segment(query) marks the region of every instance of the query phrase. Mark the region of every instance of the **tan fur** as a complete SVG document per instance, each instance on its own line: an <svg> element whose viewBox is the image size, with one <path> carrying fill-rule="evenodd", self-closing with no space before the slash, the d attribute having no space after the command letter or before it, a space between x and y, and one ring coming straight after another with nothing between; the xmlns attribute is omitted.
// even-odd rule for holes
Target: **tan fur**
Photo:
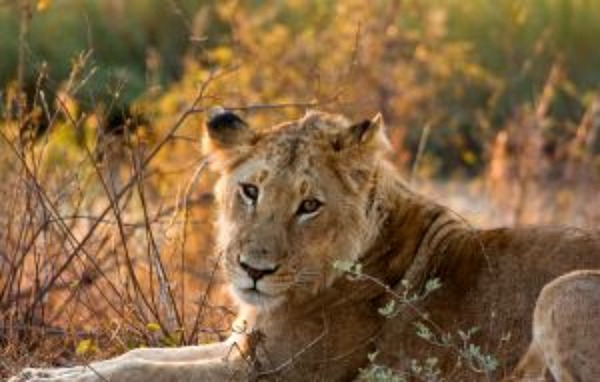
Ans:
<svg viewBox="0 0 600 382"><path fill-rule="evenodd" d="M556 382L589 382L600 381L600 271L585 270L572 272L556 279L543 288L537 301L533 316L533 339L527 352L522 358L509 381L544 381L546 372L550 373Z"/></svg>
<svg viewBox="0 0 600 382"><path fill-rule="evenodd" d="M220 177L216 189L218 203L217 250L222 253L233 294L240 300L241 319L263 339L243 348L252 361L238 357L222 358L234 342L243 341L244 334L207 352L197 346L165 358L176 350L165 350L152 357L153 349L92 365L96 372L113 381L211 381L252 379L290 381L345 381L354 378L360 368L368 365L367 355L378 349L377 361L405 371L413 359L437 358L447 380L466 381L497 380L511 371L529 342L530 318L538 292L550 280L573 269L600 267L600 235L569 228L524 227L515 229L480 230L472 227L450 211L412 192L402 181L391 164L384 159L388 146L380 117L354 125L342 116L313 112L303 118L268 129L252 129L242 121L222 113L209 121L206 148ZM478 326L480 331L470 340L486 354L493 354L500 362L498 369L486 376L474 372L467 361L457 356L456 348L435 346L415 335L415 321L424 321L409 308L390 321L376 311L390 299L390 293L370 279L351 280L333 267L335 261L360 262L364 273L402 294L404 278L417 290L430 278L440 278L444 286L418 305L442 331L453 334L453 341L461 343L456 332ZM28 380L100 381L96 373L81 368L61 370L27 370ZM298 213L301 202L315 198L321 201L323 206L310 216ZM259 270L262 275L254 291L250 274ZM256 192L246 185L254 185L259 193L255 203L248 197ZM45 373L56 379L40 378Z"/></svg>

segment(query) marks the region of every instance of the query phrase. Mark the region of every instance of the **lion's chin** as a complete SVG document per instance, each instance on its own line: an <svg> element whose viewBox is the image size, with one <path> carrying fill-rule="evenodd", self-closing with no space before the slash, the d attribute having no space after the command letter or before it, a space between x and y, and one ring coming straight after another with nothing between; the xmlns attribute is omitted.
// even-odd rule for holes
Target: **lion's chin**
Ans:
<svg viewBox="0 0 600 382"><path fill-rule="evenodd" d="M244 289L233 286L232 290L235 297L242 302L246 304L254 306L260 309L271 309L276 307L282 304L285 300L285 295L275 295L277 296L270 295L255 289Z"/></svg>

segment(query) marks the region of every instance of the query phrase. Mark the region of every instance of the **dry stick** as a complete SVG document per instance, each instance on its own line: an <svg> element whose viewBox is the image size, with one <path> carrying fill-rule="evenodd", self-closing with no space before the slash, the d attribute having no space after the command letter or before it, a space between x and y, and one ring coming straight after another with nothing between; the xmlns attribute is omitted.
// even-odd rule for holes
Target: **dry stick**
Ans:
<svg viewBox="0 0 600 382"><path fill-rule="evenodd" d="M22 224L20 228L20 233L16 248L17 252L22 245L22 242L27 234L33 228L35 215L31 210L32 197L30 188L27 187L25 193L26 197L25 210L23 214L26 217L22 220ZM24 264L28 254L29 254L29 250L33 249L34 253L34 263L35 261L35 242L32 242L33 245L29 247L27 252L22 252L19 261L19 265L17 268L13 268L15 277L10 280L9 291L10 293L15 285L17 290L13 293L17 295L22 294L21 289L23 283L24 271L25 269ZM37 266L36 265L34 286L39 285L39 275ZM20 312L20 300L16 301L15 312ZM40 233L44 231L43 229Z"/></svg>
<svg viewBox="0 0 600 382"><path fill-rule="evenodd" d="M151 244L146 234L146 251L148 266L148 272L147 277L149 281L149 288L150 298L154 306L156 306L155 289L155 282L154 277L155 273L154 266L154 262L152 258L152 252ZM136 171L139 167L132 154L131 156L132 166ZM148 221L145 217L142 226L146 229L148 229ZM161 330L164 334L164 332L161 326Z"/></svg>
<svg viewBox="0 0 600 382"><path fill-rule="evenodd" d="M329 100L325 102L290 102L286 103L264 104L255 104L243 106L223 106L224 109L232 111L244 111L267 110L287 108L306 108L319 106L333 101L334 100ZM205 108L199 108L190 110L193 113L201 113L205 111Z"/></svg>
<svg viewBox="0 0 600 382"><path fill-rule="evenodd" d="M141 204L144 219L141 225L146 231L146 252L148 259L149 268L148 273L148 277L150 284L150 294L152 303L156 310L160 310L160 306L157 306L154 294L154 260L152 255L158 255L158 247L155 242L152 229L152 224L157 220L150 221L148 214L145 196L143 186L143 181L145 180L144 169L139 166L139 156L134 155L133 149L130 151L130 158L131 166L137 175L136 180L136 187ZM159 282L162 276L163 275L158 274ZM130 132L126 131L126 136L128 136ZM163 334L167 334L164 329L163 330ZM128 139L129 144L132 143Z"/></svg>
<svg viewBox="0 0 600 382"><path fill-rule="evenodd" d="M154 257L155 253L148 233L148 229L152 229L147 217L147 213L148 212L144 211L144 220L142 224L146 231L146 253L148 265L148 274L147 276L149 281L150 295L150 299L153 306L157 311L161 311L161 302L159 298L158 305L155 296L154 277L155 279L155 261ZM159 322L159 325L164 335L168 334L168 329L163 326L162 322ZM159 274L157 278L160 284L161 275ZM134 164L135 168L138 167ZM138 184L138 189L139 187L139 181ZM157 271L160 273L160 270ZM159 290L159 294L161 293Z"/></svg>
<svg viewBox="0 0 600 382"><path fill-rule="evenodd" d="M32 234L28 243L21 252L21 255L16 263L11 261L11 271L8 275L5 283L0 293L0 309L5 310L17 300L23 297L26 297L31 294L32 290L26 290L25 292L7 293L14 283L15 273L16 271L21 269L28 253L33 249L39 236L46 231L49 224L49 219L45 219L42 225L38 227L36 231ZM34 216L31 214L24 214L28 217ZM5 296L6 293L6 301L3 301ZM22 232L25 232L25 229L21 229Z"/></svg>
<svg viewBox="0 0 600 382"><path fill-rule="evenodd" d="M12 230L14 222L14 218L21 215L15 212L18 205L17 200L17 195L20 195L18 185L14 186L16 187L12 187L13 191L10 195L10 197L6 205L10 207L7 215L6 223L4 226L3 232L7 240L7 246L6 250L9 250L10 244L10 238L12 238ZM10 260L15 256L8 253L4 256L8 264L9 263L14 263ZM2 295L0 294L0 300Z"/></svg>
<svg viewBox="0 0 600 382"><path fill-rule="evenodd" d="M28 223L26 222L31 219L32 219L32 215L26 214L20 214L21 218L19 221L18 234L16 242L14 247L14 251L15 255L17 254L19 249L22 245L24 239L25 231L25 227ZM22 180L24 169L21 169L21 173L19 175L19 182L22 186L24 188L23 192L25 197L26 203L29 203L30 193L29 189ZM20 187L16 187L17 189ZM10 212L14 212L14 210Z"/></svg>
<svg viewBox="0 0 600 382"><path fill-rule="evenodd" d="M2 301L8 288L12 286L12 281L11 281L15 274L15 270L18 266L13 259L18 256L18 251L10 251L5 255L2 256L6 262L7 271L6 280L0 292L0 301ZM18 216L15 212L16 206L16 196L18 192L14 192L12 195L8 205L10 206L8 218L3 231L7 240L6 246L8 251L11 246L12 229L14 222L14 216ZM2 272L4 275L4 262L2 265ZM14 188L18 190L18 186ZM21 234L20 230L18 234Z"/></svg>
<svg viewBox="0 0 600 382"><path fill-rule="evenodd" d="M16 262L13 262L10 264L11 270L7 277L6 281L0 293L0 301L4 299L5 295L10 295L9 290L12 289L13 282L15 275L16 270L22 267L26 257L25 255L21 255ZM20 252L23 254L28 254L38 237L42 232L45 228L44 225L40 226L27 245L24 251ZM9 301L0 304L0 309L4 310L8 308L11 303L10 299ZM19 255L16 252L15 255Z"/></svg>
<svg viewBox="0 0 600 382"><path fill-rule="evenodd" d="M195 187L203 170L205 168L208 161L205 157L194 172L185 190L183 197L183 207L184 219L181 234L181 277L181 314L184 321L185 319L185 275L186 271L185 252L185 248L187 240L187 227L189 220L189 213L188 202L192 187ZM185 330L182 330L182 342L186 344ZM185 320L182 324L182 328L184 328Z"/></svg>
<svg viewBox="0 0 600 382"><path fill-rule="evenodd" d="M27 254L23 252L21 256L23 260L20 267L15 269L15 276L16 278L11 281L16 287L16 293L20 293L23 279L24 271L24 264ZM19 237L17 242L16 251L21 247L22 242L24 239L25 227L30 224L33 219L33 214L29 213L25 213L26 218L22 220L22 223L20 229ZM25 188L26 202L26 210L29 211L29 205L31 201L31 192L29 188ZM17 301L16 307L16 311L20 311L19 301ZM14 285L10 285L10 289L11 291Z"/></svg>
<svg viewBox="0 0 600 382"><path fill-rule="evenodd" d="M19 5L20 17L19 29L18 48L17 84L19 101L19 122L22 123L25 109L24 101L22 97L25 78L25 57L27 41L32 14L32 4L31 0L21 0Z"/></svg>
<svg viewBox="0 0 600 382"><path fill-rule="evenodd" d="M205 292L202 298L202 302L198 308L190 336L190 340L194 338L198 333L199 327L204 311L204 310L208 303L208 300L212 287L216 274L223 253L221 250L216 260L209 279Z"/></svg>
<svg viewBox="0 0 600 382"><path fill-rule="evenodd" d="M40 258L39 254L37 250L38 246L34 244L32 256L34 265L34 287L37 291L42 283L44 281L40 279L40 273L44 270L43 267L40 267ZM45 313L44 304L41 304L40 308L41 312L40 313L39 318L43 321L45 317ZM46 209L42 207L43 221L47 221ZM43 230L42 240L45 239L47 240L47 230ZM48 271L46 268L44 273L47 273ZM43 279L44 275L42 273L41 278ZM30 213L34 213L32 210ZM43 206L43 201L41 203ZM33 318L33 312L32 315Z"/></svg>
<svg viewBox="0 0 600 382"><path fill-rule="evenodd" d="M158 279L160 283L160 287L167 295L170 301L171 312L174 316L178 326L181 328L183 324L182 319L178 313L174 296L164 265L160 256L160 253L154 237L148 213L146 200L142 183L142 177L141 177L143 169L139 167L139 161L136 161L132 156L133 163L137 168L135 172L138 174L137 181L137 187L144 217L144 222L146 226L147 238L148 241L151 246L149 251L152 251L155 262L156 260L158 271ZM163 332L167 336L170 334L168 330Z"/></svg>
<svg viewBox="0 0 600 382"><path fill-rule="evenodd" d="M428 123L426 123L423 128L419 142L418 149L413 164L410 175L409 182L411 184L413 184L424 152L429 135L431 125Z"/></svg>
<svg viewBox="0 0 600 382"><path fill-rule="evenodd" d="M0 336L5 337L4 333L14 330L25 333L32 329L36 329L43 332L45 334L59 336L64 336L73 335L77 337L92 337L98 333L79 330L74 332L63 328L49 325L32 325L14 324L9 326L0 326Z"/></svg>

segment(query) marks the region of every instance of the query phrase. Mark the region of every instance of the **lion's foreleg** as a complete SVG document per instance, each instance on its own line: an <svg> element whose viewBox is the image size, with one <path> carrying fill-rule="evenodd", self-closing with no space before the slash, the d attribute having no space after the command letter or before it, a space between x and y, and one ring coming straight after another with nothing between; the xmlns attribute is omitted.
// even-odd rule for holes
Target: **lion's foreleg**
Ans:
<svg viewBox="0 0 600 382"><path fill-rule="evenodd" d="M74 379L82 382L111 381L146 382L150 380L158 382L184 382L201 381L212 382L245 379L243 378L245 367L241 358L237 357L233 359L220 359L185 362L166 362L131 360L112 364L107 367L100 367L96 368L92 365L80 379Z"/></svg>
<svg viewBox="0 0 600 382"><path fill-rule="evenodd" d="M99 362L108 364L128 360L153 361L156 362L186 362L224 358L231 358L231 356L238 356L245 351L247 344L246 336L242 334L234 334L225 341L213 344L180 347L176 348L141 348L132 350L116 358Z"/></svg>
<svg viewBox="0 0 600 382"><path fill-rule="evenodd" d="M141 348L132 350L116 358L115 360L119 359L126 360L134 359L146 361L167 362L183 362L203 360L207 360L225 357L230 351L235 351L236 343L222 342L214 344L194 346L190 346L175 348ZM111 360L106 361L111 363Z"/></svg>
<svg viewBox="0 0 600 382"><path fill-rule="evenodd" d="M530 344L529 349L521 359L513 372L509 377L505 379L505 382L512 381L545 381L546 368L547 369L543 355L537 343L535 341Z"/></svg>
<svg viewBox="0 0 600 382"><path fill-rule="evenodd" d="M203 381L210 382L234 380L243 380L247 373L247 366L242 357L234 357L230 359L220 358L208 360L184 361L169 361L165 362L122 358L118 357L113 360L95 363L86 366L58 369L34 369L26 370L10 381L53 382L119 382L123 381L132 382L182 382Z"/></svg>
<svg viewBox="0 0 600 382"><path fill-rule="evenodd" d="M150 376L152 380L161 381L157 376L165 374L165 381L178 381L187 374L199 373L203 376L218 371L220 376L226 371L235 371L237 366L232 368L232 362L236 363L243 359L244 339L239 336L232 336L229 340L215 344L174 348L144 348L136 349L115 358L97 362L88 365L69 368L49 369L26 369L13 381L105 381L109 377L116 381L127 380L143 380L142 375Z"/></svg>

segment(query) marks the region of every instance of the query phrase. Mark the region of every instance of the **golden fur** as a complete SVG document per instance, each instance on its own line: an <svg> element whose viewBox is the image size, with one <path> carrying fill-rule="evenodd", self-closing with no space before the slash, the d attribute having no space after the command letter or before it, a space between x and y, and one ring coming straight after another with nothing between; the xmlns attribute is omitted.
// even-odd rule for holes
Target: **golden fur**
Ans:
<svg viewBox="0 0 600 382"><path fill-rule="evenodd" d="M529 342L530 317L537 296L543 285L557 276L577 268L600 267L600 239L598 234L567 228L528 228L481 230L472 227L450 211L410 191L384 156L389 151L380 116L354 125L342 116L316 112L267 130L254 130L238 117L220 109L208 121L206 148L215 170L222 174L215 188L218 202L217 248L222 254L233 294L238 297L246 330L225 344L168 350L139 350L116 359L91 365L95 372L81 368L57 370L32 369L22 373L22 380L45 381L99 381L98 373L112 381L211 381L252 379L290 381L344 381L353 379L368 363L367 355L379 350L376 362L407 371L412 359L437 358L447 380L496 380L511 371ZM499 360L499 367L487 376L473 372L475 365L457 357L457 348L432 345L415 334L415 321L424 321L410 309L403 309L394 319L385 319L377 310L388 302L391 295L376 280L403 294L405 279L417 292L430 278L440 278L443 286L416 307L427 313L437 329L452 334L453 343L462 344L457 332L478 326L479 330L470 341ZM358 262L370 279L351 280L333 267L335 261ZM251 360L232 356L224 360L235 341ZM246 343L250 329L257 340Z"/></svg>
<svg viewBox="0 0 600 382"><path fill-rule="evenodd" d="M600 271L585 270L572 272L554 280L543 288L537 301L533 316L533 339L527 352L522 358L509 381L545 381L545 375L548 371L557 382L587 382L600 381Z"/></svg>

